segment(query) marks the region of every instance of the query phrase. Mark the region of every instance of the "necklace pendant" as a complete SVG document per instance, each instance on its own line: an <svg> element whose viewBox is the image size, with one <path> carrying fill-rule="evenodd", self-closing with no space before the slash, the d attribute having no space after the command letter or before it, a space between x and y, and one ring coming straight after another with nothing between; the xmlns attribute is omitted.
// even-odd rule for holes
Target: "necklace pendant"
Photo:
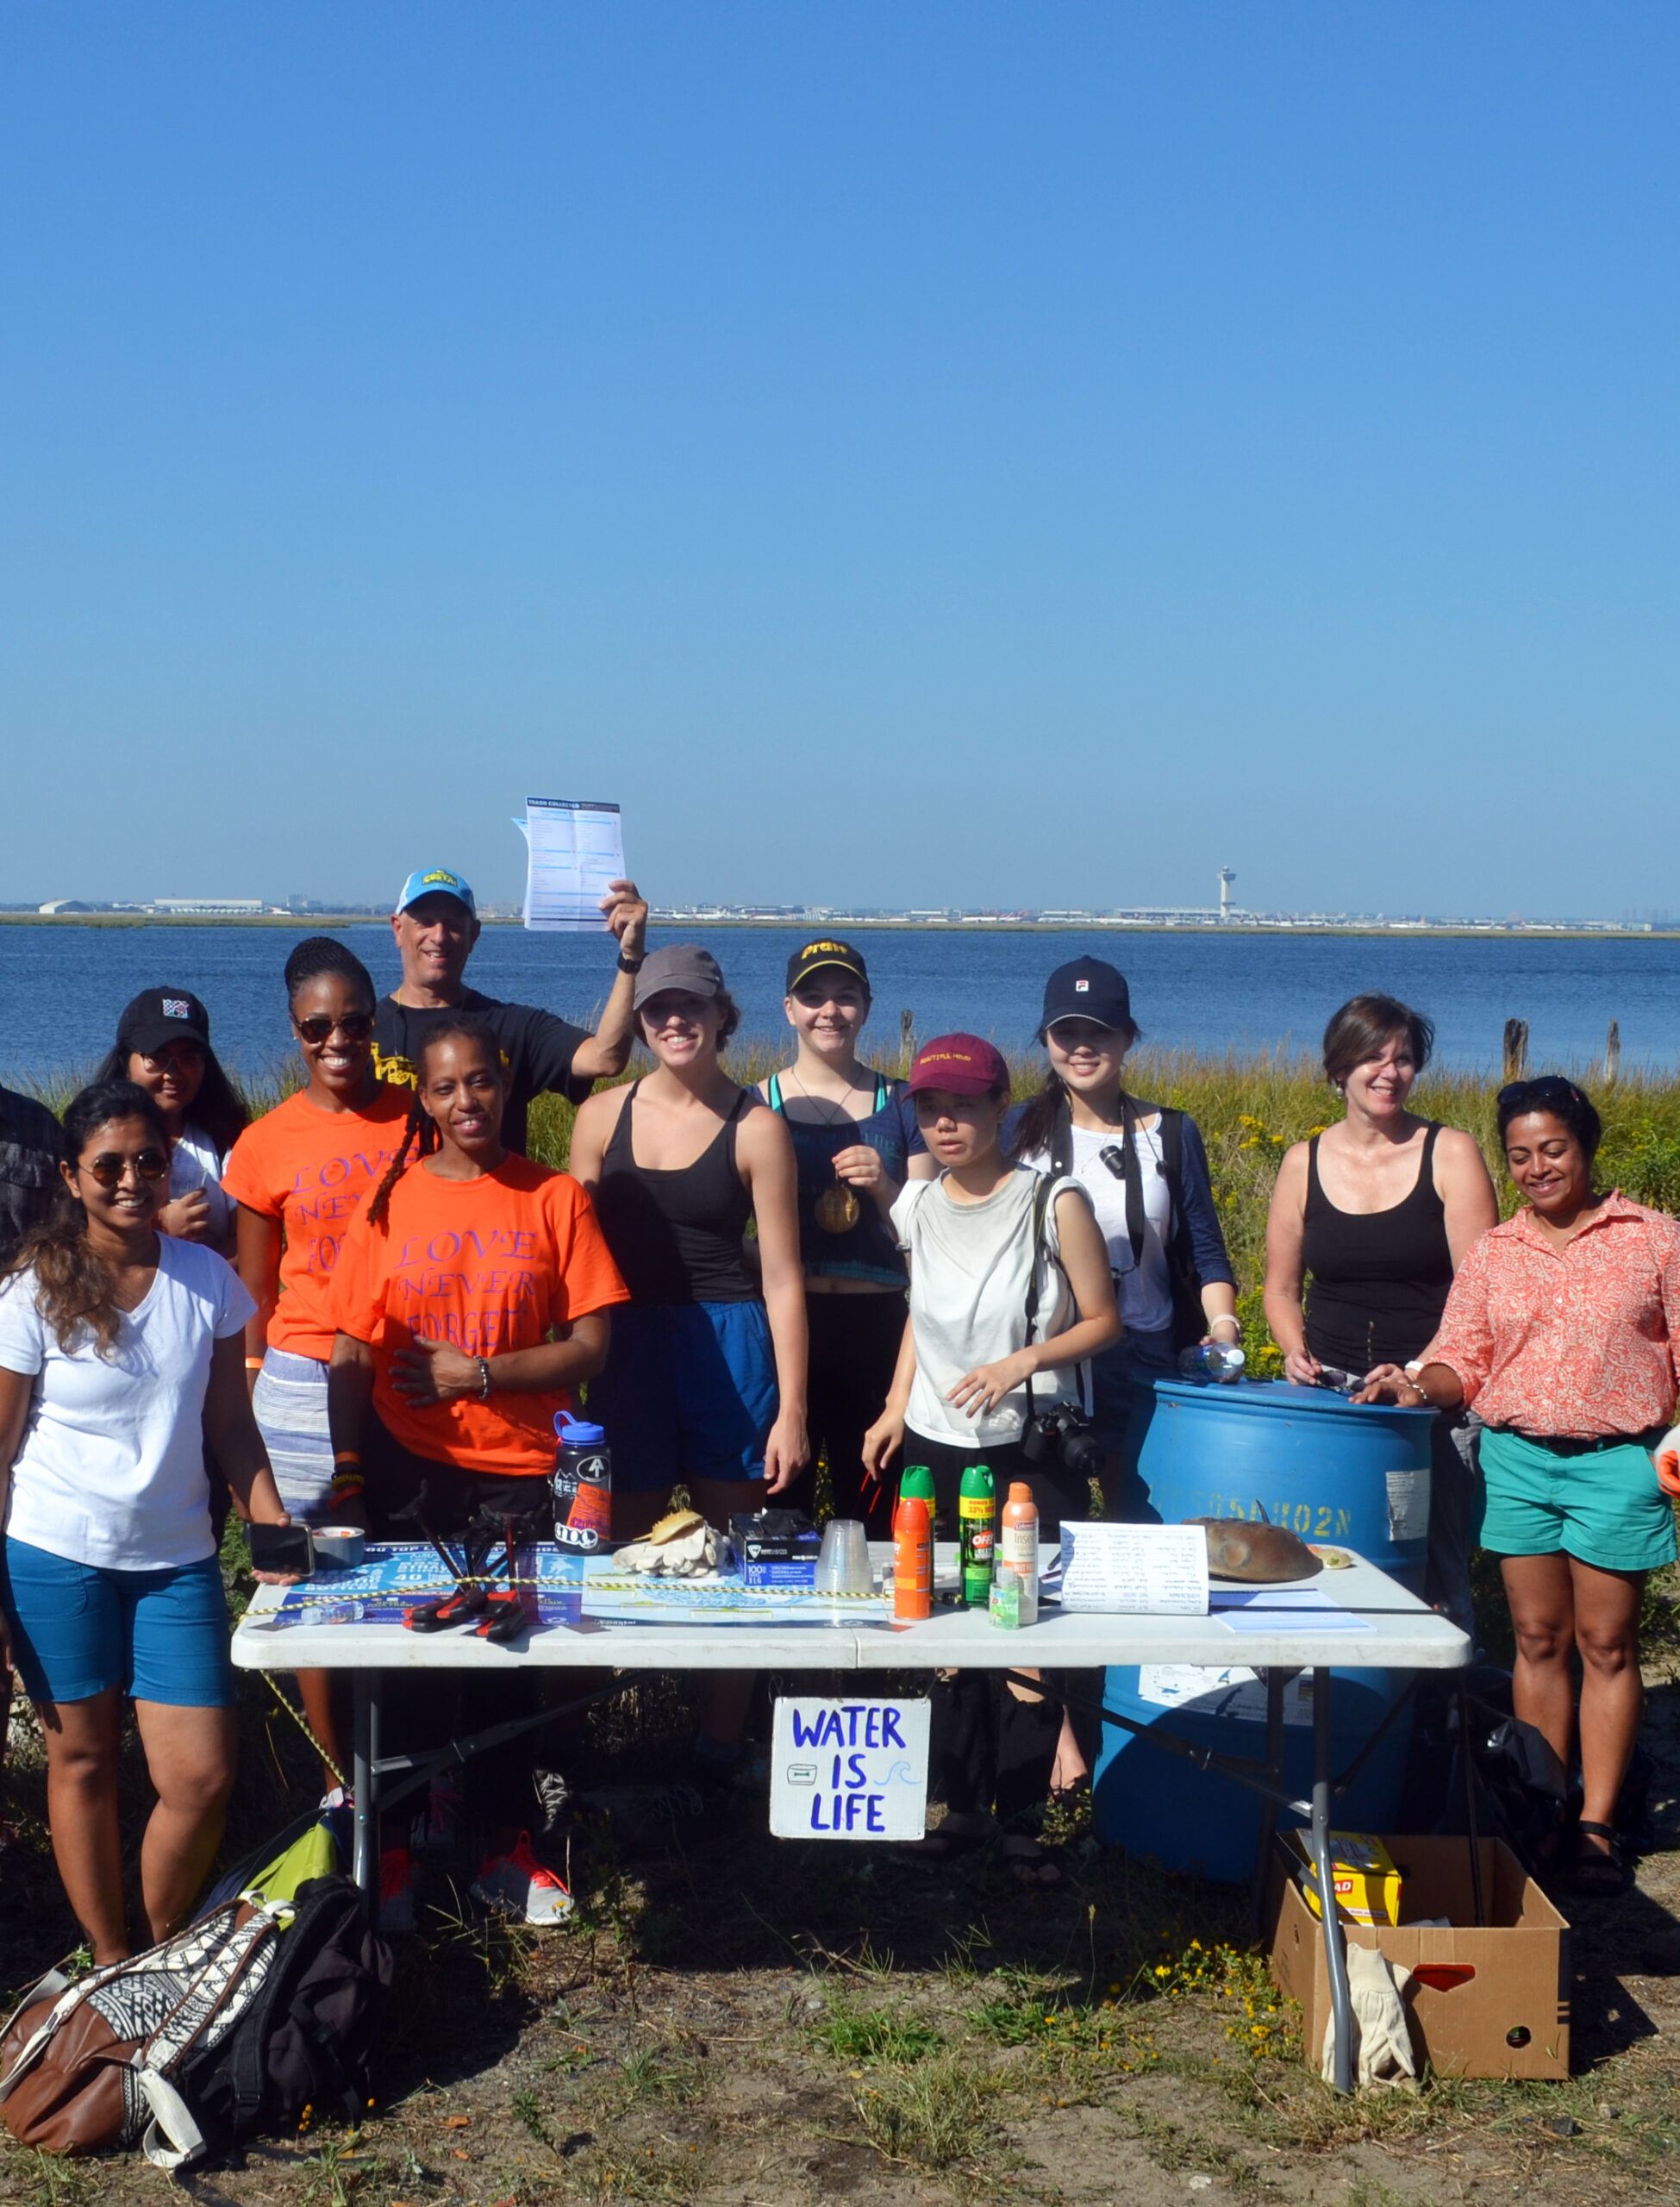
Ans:
<svg viewBox="0 0 1680 2207"><path fill-rule="evenodd" d="M815 1205L815 1216L817 1223L826 1233L839 1235L848 1231L856 1224L862 1209L856 1193L843 1183L837 1181L820 1193Z"/></svg>

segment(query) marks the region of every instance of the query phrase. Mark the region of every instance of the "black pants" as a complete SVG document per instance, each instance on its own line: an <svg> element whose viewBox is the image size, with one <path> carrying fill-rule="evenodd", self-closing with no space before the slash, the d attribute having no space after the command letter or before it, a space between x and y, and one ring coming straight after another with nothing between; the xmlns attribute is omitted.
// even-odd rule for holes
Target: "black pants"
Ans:
<svg viewBox="0 0 1680 2207"><path fill-rule="evenodd" d="M811 1460L778 1502L814 1515L818 1454L826 1451L835 1516L864 1521L872 1539L890 1538L892 1495L886 1488L865 1480L861 1450L865 1432L882 1412L894 1375L906 1317L906 1299L900 1292L807 1295L806 1301L809 1335L808 1422Z"/></svg>
<svg viewBox="0 0 1680 2207"><path fill-rule="evenodd" d="M537 1537L553 1537L552 1496L542 1477L484 1473L418 1456L397 1441L373 1415L364 1441L364 1466L370 1534L378 1540L422 1540L419 1523L393 1515L425 1489L424 1516L431 1531L445 1541L456 1541L482 1510L501 1518L537 1519ZM418 1753L490 1726L538 1713L544 1704L545 1672L523 1668L504 1675L431 1671L387 1673L382 1716L381 1754ZM473 1816L492 1826L522 1826L531 1822L534 1804L531 1775L545 1734L536 1729L465 1762L459 1782L464 1800ZM424 1795L402 1807L403 1816L425 1806Z"/></svg>
<svg viewBox="0 0 1680 2207"><path fill-rule="evenodd" d="M1003 1827L1028 1827L1046 1798L1065 1706L1056 1689L1059 1683L1093 1701L1100 1699L1100 1672L1047 1673L1043 1699L1022 1701L997 1672L960 1672L936 1676L932 1691L931 1779L952 1812L971 1814L994 1810ZM1046 1545L1058 1539L1063 1517L1084 1521L1091 1514L1089 1485L1059 1465L1028 1464L1018 1444L965 1449L906 1432L904 1461L927 1464L934 1475L936 1538L957 1538L959 1488L963 1470L983 1462L993 1471L1000 1516L1013 1482L1029 1485L1039 1510L1040 1542ZM1099 1720L1075 1710L1074 1728L1088 1761L1094 1760Z"/></svg>

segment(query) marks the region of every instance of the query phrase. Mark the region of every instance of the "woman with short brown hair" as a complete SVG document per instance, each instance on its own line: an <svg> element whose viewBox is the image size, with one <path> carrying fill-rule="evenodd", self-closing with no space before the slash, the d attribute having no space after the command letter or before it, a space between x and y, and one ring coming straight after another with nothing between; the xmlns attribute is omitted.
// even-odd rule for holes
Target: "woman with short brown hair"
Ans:
<svg viewBox="0 0 1680 2207"><path fill-rule="evenodd" d="M1397 999L1373 992L1352 997L1332 1016L1322 1042L1325 1076L1346 1100L1345 1116L1285 1153L1268 1218L1265 1310L1290 1382L1314 1386L1334 1369L1361 1381L1379 1366L1404 1366L1424 1348L1439 1325L1458 1264L1498 1217L1493 1185L1478 1146L1468 1134L1429 1122L1408 1109L1409 1096L1433 1045L1431 1022ZM1438 1421L1433 1445L1427 1594L1465 1629L1471 1622L1468 1564L1474 1482L1446 1423Z"/></svg>

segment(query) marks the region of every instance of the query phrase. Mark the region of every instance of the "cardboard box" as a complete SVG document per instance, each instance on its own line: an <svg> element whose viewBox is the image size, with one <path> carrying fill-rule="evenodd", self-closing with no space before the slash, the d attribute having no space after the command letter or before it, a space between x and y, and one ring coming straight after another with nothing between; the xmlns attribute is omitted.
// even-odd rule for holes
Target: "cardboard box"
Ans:
<svg viewBox="0 0 1680 2207"><path fill-rule="evenodd" d="M1358 1924L1395 1926L1402 1921L1403 1879L1380 1839L1371 1834L1330 1833L1331 1869L1336 1908L1341 1919ZM1300 1829L1288 1835L1301 1860L1295 1876L1314 1915L1323 1916L1317 1886L1317 1868L1309 1854L1309 1835Z"/></svg>
<svg viewBox="0 0 1680 2207"><path fill-rule="evenodd" d="M1439 2073L1486 2079L1561 2079L1570 2071L1570 1926L1502 1841L1480 1841L1479 1856L1488 1924L1476 1928L1468 1841L1461 1837L1385 1835L1383 1842L1404 1879L1404 1913L1414 1923L1391 1927L1342 1926L1348 1942L1373 1946L1415 1973L1404 1994L1415 2052ZM1323 1928L1276 1855L1267 1910L1268 1958L1274 1981L1302 2008L1306 2057L1315 2067L1330 2013ZM1452 1928L1427 1928L1415 1918L1449 1916Z"/></svg>

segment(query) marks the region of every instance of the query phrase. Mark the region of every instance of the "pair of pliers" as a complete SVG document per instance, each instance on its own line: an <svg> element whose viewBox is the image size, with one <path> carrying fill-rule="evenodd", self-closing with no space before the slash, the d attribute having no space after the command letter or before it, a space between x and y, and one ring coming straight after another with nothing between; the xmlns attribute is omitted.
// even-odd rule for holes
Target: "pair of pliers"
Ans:
<svg viewBox="0 0 1680 2207"><path fill-rule="evenodd" d="M412 1520L448 1571L456 1585L453 1593L404 1611L404 1628L426 1635L479 1616L487 1606L488 1594L472 1570L473 1559L470 1543L466 1544L461 1564L432 1529L423 1515L428 1491L424 1485L410 1503L392 1514L397 1520Z"/></svg>

